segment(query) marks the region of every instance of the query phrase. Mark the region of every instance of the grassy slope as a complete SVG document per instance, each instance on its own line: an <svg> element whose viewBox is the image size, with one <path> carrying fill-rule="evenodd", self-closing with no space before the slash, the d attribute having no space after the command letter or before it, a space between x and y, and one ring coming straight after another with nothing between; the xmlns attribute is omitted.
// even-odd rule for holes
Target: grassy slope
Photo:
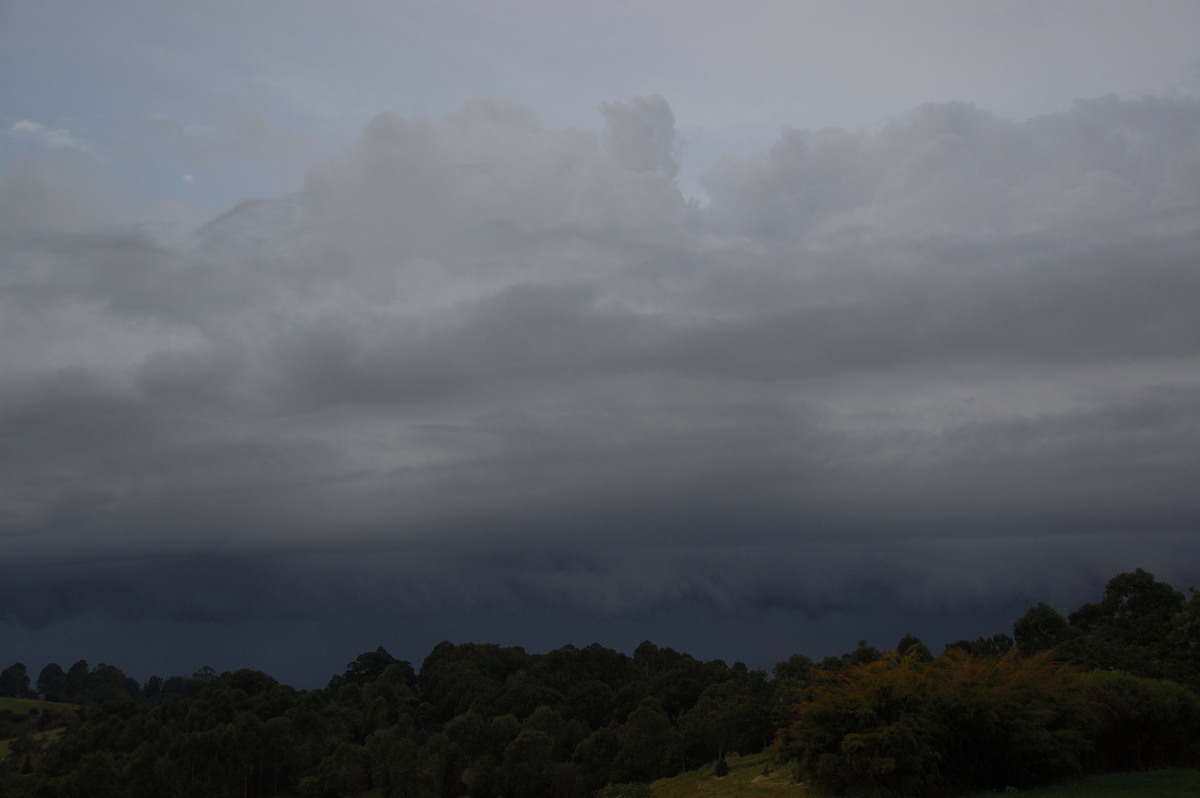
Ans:
<svg viewBox="0 0 1200 798"><path fill-rule="evenodd" d="M34 699L22 699L6 697L0 697L0 712L10 712L22 719L18 728L32 732L36 737L47 740L56 739L62 728L77 717L78 705L50 702ZM39 716L44 714L48 718L46 731L36 731L37 722L28 714L30 709L37 710ZM0 739L0 762L8 758L11 738ZM6 728L13 728L6 724Z"/></svg>
<svg viewBox="0 0 1200 798"><path fill-rule="evenodd" d="M73 713L78 709L78 705L45 701L38 699L0 697L0 711L26 712L30 709L36 709L40 711L53 710L59 710Z"/></svg>
<svg viewBox="0 0 1200 798"><path fill-rule="evenodd" d="M763 771L770 761L768 755L760 754L730 762L730 773L722 778L714 778L711 767L685 773L653 783L650 787L655 798L741 798L777 796L781 798L819 798L819 794L804 787L788 783L789 769L775 770L765 777ZM1195 798L1200 795L1200 770L1166 770L1094 776L1065 784L1015 793L1023 798ZM1004 793L981 793L973 798L1000 795Z"/></svg>
<svg viewBox="0 0 1200 798"><path fill-rule="evenodd" d="M47 731L34 733L35 738L40 739L46 742L52 742L58 739L63 731L63 728L55 728ZM0 762L6 760L10 753L10 744L13 740L11 739L0 740Z"/></svg>
<svg viewBox="0 0 1200 798"><path fill-rule="evenodd" d="M1161 770L1141 772L1111 774L1089 777L1061 785L1023 791L1018 794L1025 798L1196 798L1200 793L1200 770ZM994 794L983 793L975 798Z"/></svg>
<svg viewBox="0 0 1200 798"><path fill-rule="evenodd" d="M692 798L696 796L710 796L714 798L742 798L748 796L785 796L799 798L808 798L813 795L805 786L789 784L790 769L774 770L768 775L764 775L764 770L770 763L770 757L763 753L729 761L730 771L727 776L719 778L713 776L711 767L683 773L671 778L657 781L650 786L655 798Z"/></svg>

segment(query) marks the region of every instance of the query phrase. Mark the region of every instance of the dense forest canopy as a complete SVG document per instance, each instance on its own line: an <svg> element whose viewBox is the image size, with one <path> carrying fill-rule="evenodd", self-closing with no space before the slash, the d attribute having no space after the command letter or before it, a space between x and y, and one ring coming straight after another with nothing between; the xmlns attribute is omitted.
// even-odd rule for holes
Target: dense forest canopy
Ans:
<svg viewBox="0 0 1200 798"><path fill-rule="evenodd" d="M532 654L519 647L442 642L416 667L380 648L361 654L321 690L296 690L259 671L202 668L190 676L152 677L141 685L111 664L47 664L35 675L19 662L0 671L1 794L8 796L445 796L589 796L614 784L641 783L711 763L718 773L729 755L771 749L778 765L834 795L951 795L973 790L1021 787L1085 772L1200 764L1200 592L1188 596L1141 569L1113 577L1098 600L1065 615L1040 602L1015 621L1012 633L950 643L936 658L927 644L908 633L889 651L862 642L854 651L816 661L799 653L776 664L771 674L720 660L707 661L645 641L630 655L595 644Z"/></svg>

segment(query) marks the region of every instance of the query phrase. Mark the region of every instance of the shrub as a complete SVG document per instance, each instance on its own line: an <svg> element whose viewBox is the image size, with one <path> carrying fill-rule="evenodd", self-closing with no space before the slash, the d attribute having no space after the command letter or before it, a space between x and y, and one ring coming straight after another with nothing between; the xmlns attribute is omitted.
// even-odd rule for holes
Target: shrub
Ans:
<svg viewBox="0 0 1200 798"><path fill-rule="evenodd" d="M1081 761L1089 746L1097 717L1076 672L1044 655L973 658L954 647L934 661L894 655L838 673L822 675L809 692L809 700L795 705L796 721L780 732L772 748L778 760L795 762L802 776L829 792L862 796L935 795L961 790L1001 789L1010 784L1022 787L1081 772Z"/></svg>
<svg viewBox="0 0 1200 798"><path fill-rule="evenodd" d="M1093 768L1099 770L1117 770L1200 766L1200 698L1194 692L1175 682L1145 678L1118 671L1094 671L1081 676L1093 700L1101 709L1101 724L1092 758Z"/></svg>

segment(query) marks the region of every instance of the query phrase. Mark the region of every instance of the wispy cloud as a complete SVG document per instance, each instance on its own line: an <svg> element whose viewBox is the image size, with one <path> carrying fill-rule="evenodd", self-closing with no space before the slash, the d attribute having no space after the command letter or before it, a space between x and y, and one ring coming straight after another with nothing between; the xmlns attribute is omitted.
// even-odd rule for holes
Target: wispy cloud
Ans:
<svg viewBox="0 0 1200 798"><path fill-rule="evenodd" d="M65 128L50 128L43 124L27 119L21 119L11 125L7 132L9 136L19 140L33 141L47 147L58 148L69 148L90 152L94 151L94 146L89 142L74 135Z"/></svg>

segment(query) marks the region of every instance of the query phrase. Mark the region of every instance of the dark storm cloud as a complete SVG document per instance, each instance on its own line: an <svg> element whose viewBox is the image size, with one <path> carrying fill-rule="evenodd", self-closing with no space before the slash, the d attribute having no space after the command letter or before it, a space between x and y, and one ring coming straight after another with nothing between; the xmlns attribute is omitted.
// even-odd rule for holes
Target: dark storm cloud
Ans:
<svg viewBox="0 0 1200 798"><path fill-rule="evenodd" d="M0 337L4 576L0 612L34 626L97 607L120 615L225 620L243 614L517 612L549 607L576 617L624 617L697 608L733 613L786 607L815 615L869 601L928 607L1036 599L1142 564L1167 578L1194 579L1200 425L1200 104L1184 99L1096 100L1020 124L960 103L922 107L876 134L785 130L769 150L718 162L704 180L711 201L685 200L673 182L678 154L672 111L661 97L604 105L605 135L543 129L528 109L484 100L439 120L380 115L344 155L314 166L296 195L243 202L187 238L155 226L104 230L105 213L5 231L0 240ZM22 174L68 192L74 180L49 161L24 165Z"/></svg>

